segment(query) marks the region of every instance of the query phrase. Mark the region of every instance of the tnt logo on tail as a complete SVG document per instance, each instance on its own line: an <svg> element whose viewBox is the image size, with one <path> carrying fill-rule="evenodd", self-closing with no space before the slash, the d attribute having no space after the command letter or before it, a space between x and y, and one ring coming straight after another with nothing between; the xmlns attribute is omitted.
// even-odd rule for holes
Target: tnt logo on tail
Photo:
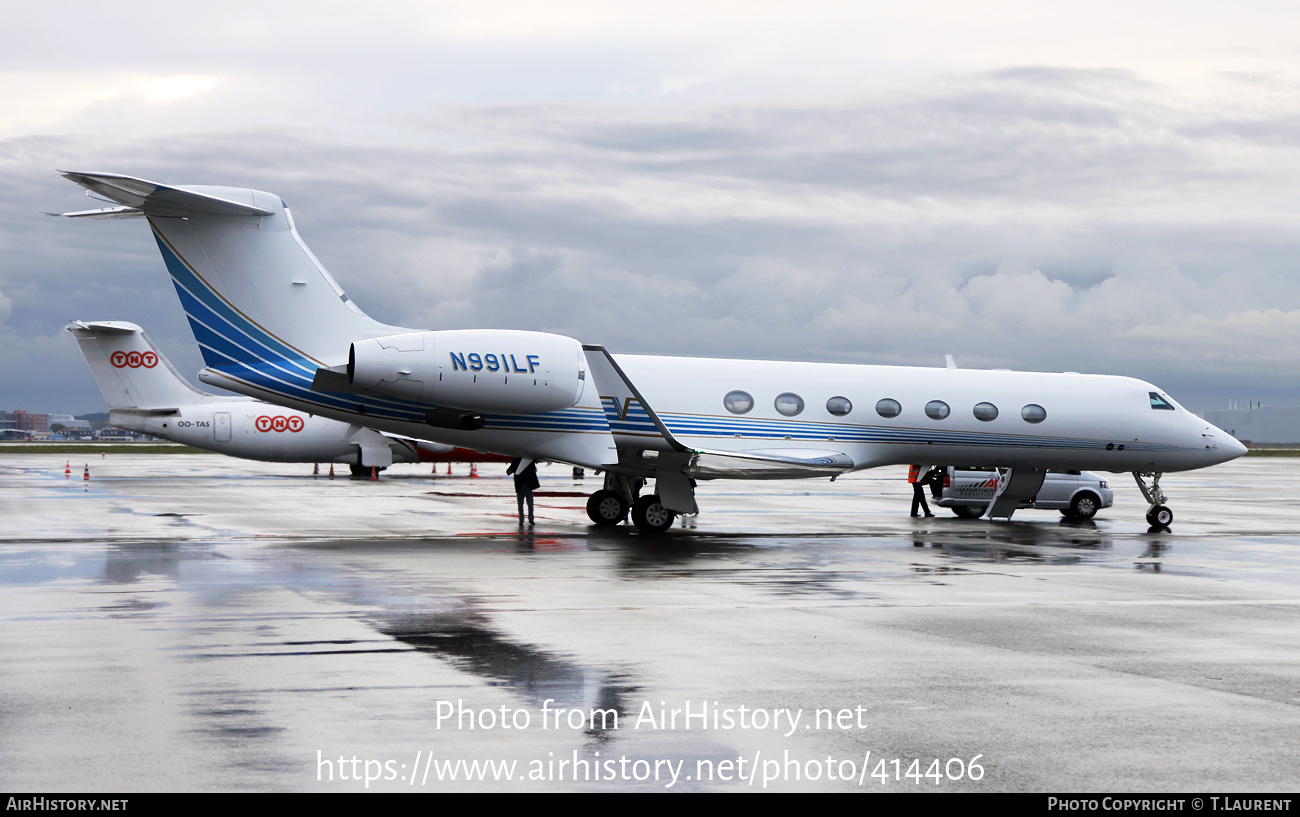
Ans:
<svg viewBox="0 0 1300 817"><path fill-rule="evenodd" d="M110 357L111 364L117 368L154 368L158 362L158 356L153 351L139 352L131 352L115 351Z"/></svg>

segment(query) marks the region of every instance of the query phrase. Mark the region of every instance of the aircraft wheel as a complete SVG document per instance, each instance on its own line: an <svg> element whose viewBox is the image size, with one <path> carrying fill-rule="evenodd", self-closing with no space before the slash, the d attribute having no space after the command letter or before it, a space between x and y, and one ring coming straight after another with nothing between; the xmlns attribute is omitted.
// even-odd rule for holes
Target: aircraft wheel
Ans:
<svg viewBox="0 0 1300 817"><path fill-rule="evenodd" d="M1093 518L1100 508L1100 501L1094 494L1085 492L1076 496L1071 504L1069 516L1075 519L1085 520Z"/></svg>
<svg viewBox="0 0 1300 817"><path fill-rule="evenodd" d="M1173 522L1173 516L1172 512L1167 506L1157 505L1150 509L1147 513L1146 518L1149 524L1156 527L1167 527Z"/></svg>
<svg viewBox="0 0 1300 817"><path fill-rule="evenodd" d="M957 505L952 508L955 515L963 519L976 519L982 516L984 512L984 508L973 506Z"/></svg>
<svg viewBox="0 0 1300 817"><path fill-rule="evenodd" d="M645 495L638 498L633 505L631 514L634 525L640 530L647 532L661 532L667 530L673 523L676 514L662 505L658 495Z"/></svg>
<svg viewBox="0 0 1300 817"><path fill-rule="evenodd" d="M600 490L595 492L589 497L586 508L589 517L597 526L610 526L617 525L625 519L628 509L623 497L617 492L610 490Z"/></svg>

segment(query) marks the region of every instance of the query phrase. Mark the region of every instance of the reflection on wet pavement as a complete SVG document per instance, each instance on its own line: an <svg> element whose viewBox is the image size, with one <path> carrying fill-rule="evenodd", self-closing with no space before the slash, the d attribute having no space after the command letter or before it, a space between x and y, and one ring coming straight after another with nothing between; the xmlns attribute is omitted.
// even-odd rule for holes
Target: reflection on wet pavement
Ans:
<svg viewBox="0 0 1300 817"><path fill-rule="evenodd" d="M148 468L99 463L90 484L69 489L40 468L0 468L1 508L12 522L0 549L0 776L10 789L361 789L318 778L317 752L413 763L417 750L446 758L642 757L718 763L743 757L856 758L985 757L987 782L945 781L943 790L1091 789L1124 779L1127 788L1277 788L1300 761L1300 551L1297 508L1274 505L1239 513L1211 479L1187 484L1185 496L1207 510L1172 531L1149 532L1124 496L1112 515L1081 524L1039 513L1000 522L906 518L905 485L868 477L792 490L788 484L725 486L690 524L656 536L589 526L577 501L556 495L535 531L516 530L508 481L407 478L373 483L220 471L200 458ZM855 730L635 729L642 708L672 710L704 701L730 707L869 712L869 726ZM468 707L528 712L536 725L543 708L617 712L620 725L585 723L577 729L451 730L435 718L440 706L462 702ZM1285 483L1291 471L1248 464L1232 478ZM786 790L858 788L824 778L783 782ZM616 785L537 782L529 790L620 790ZM692 782L682 789L745 789L735 781ZM425 790L507 788L483 782ZM1136 752L1143 777L1127 777Z"/></svg>

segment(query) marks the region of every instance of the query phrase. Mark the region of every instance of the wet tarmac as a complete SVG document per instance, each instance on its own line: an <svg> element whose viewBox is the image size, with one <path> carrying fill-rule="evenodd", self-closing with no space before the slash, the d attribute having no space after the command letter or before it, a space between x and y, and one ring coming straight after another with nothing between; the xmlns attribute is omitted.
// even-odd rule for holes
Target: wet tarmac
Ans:
<svg viewBox="0 0 1300 817"><path fill-rule="evenodd" d="M1300 773L1300 459L1251 459L1163 480L1176 520L1170 532L1149 532L1131 476L1111 475L1117 503L1090 523L1068 523L1055 513L1022 510L1012 523L907 517L910 490L901 468L815 481L702 484L700 516L659 536L590 526L583 505L600 478L577 481L561 466L542 468L535 529L519 530L511 483L494 464L475 479L398 466L375 482L311 475L311 466L252 463L211 455L117 455L75 461L67 479L64 455L4 455L0 468L0 788L32 791L271 790L479 790L1290 791Z"/></svg>

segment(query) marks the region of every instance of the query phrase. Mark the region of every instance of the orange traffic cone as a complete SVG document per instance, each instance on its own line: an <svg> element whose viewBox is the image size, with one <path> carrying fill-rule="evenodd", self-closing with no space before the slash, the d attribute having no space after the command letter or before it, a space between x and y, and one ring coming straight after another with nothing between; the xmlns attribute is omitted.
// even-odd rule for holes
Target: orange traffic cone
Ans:
<svg viewBox="0 0 1300 817"><path fill-rule="evenodd" d="M471 463L471 467L470 478L478 478L477 465L476 463Z"/></svg>
<svg viewBox="0 0 1300 817"><path fill-rule="evenodd" d="M313 470L313 476L315 476L319 475L319 465L318 463L314 463Z"/></svg>
<svg viewBox="0 0 1300 817"><path fill-rule="evenodd" d="M90 478L88 466L87 462L83 475L83 480L88 481Z"/></svg>
<svg viewBox="0 0 1300 817"><path fill-rule="evenodd" d="M329 478L332 479L334 478L334 467L332 463L331 462L329 473Z"/></svg>
<svg viewBox="0 0 1300 817"><path fill-rule="evenodd" d="M65 479L70 479L71 472L70 465L70 461L65 462Z"/></svg>
<svg viewBox="0 0 1300 817"><path fill-rule="evenodd" d="M452 469L450 461L449 463L448 461L446 474L448 475L452 475Z"/></svg>
<svg viewBox="0 0 1300 817"><path fill-rule="evenodd" d="M372 466L371 470L370 481L377 481L377 467Z"/></svg>

